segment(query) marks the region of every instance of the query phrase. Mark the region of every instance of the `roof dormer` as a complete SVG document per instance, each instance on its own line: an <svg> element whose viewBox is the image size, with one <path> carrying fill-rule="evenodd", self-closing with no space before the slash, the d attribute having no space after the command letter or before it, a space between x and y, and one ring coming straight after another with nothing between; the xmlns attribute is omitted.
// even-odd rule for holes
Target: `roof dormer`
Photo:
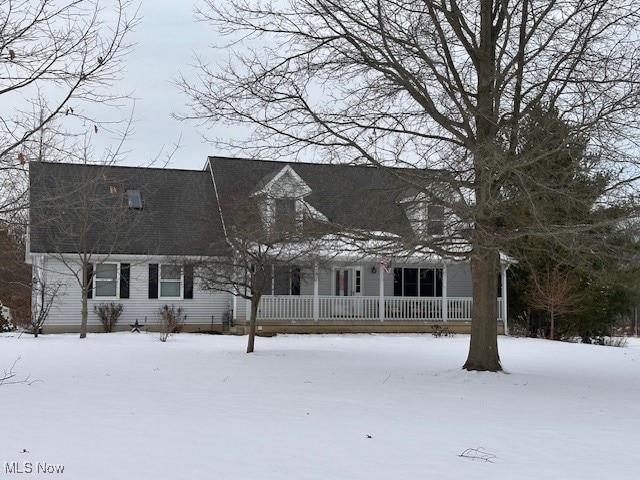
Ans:
<svg viewBox="0 0 640 480"><path fill-rule="evenodd" d="M310 194L312 190L294 170L291 166L287 164L281 170L273 172L262 178L254 188L250 194L252 196L258 196L262 195L274 198L302 198Z"/></svg>
<svg viewBox="0 0 640 480"><path fill-rule="evenodd" d="M399 202L404 210L415 234L420 235L425 235L436 236L444 234L445 218L445 210L443 206L428 200L425 192L423 192L405 195Z"/></svg>
<svg viewBox="0 0 640 480"><path fill-rule="evenodd" d="M327 221L326 217L304 200L313 191L295 171L290 165L286 165L281 169L271 173L262 178L250 193L257 201L263 223L267 231L271 234L275 232L283 234L288 234L300 232L304 224L305 218L313 218Z"/></svg>

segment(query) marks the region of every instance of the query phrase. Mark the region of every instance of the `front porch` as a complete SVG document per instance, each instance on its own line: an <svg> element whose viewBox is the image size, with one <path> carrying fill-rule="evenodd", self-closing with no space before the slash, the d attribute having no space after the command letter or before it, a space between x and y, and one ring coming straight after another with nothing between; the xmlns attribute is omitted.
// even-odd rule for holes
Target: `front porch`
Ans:
<svg viewBox="0 0 640 480"><path fill-rule="evenodd" d="M383 297L381 304L379 297L351 297L319 296L314 304L314 296L263 296L258 313L257 330L259 335L271 335L277 333L432 333L438 331L445 331L449 333L470 333L472 300L470 297L448 298L394 297ZM501 298L498 298L498 334L504 334L507 330L504 305ZM242 334L246 333L247 319L236 319L230 332Z"/></svg>
<svg viewBox="0 0 640 480"><path fill-rule="evenodd" d="M399 297L383 297L382 302L379 297L362 297L310 296L264 296L261 301L258 314L257 329L259 335L270 335L278 333L432 333L439 331L450 333L470 333L472 299L469 297L449 298ZM498 334L507 333L506 308L501 298L497 298L498 316ZM233 333L244 334L249 320L236 319L234 325L229 331Z"/></svg>
<svg viewBox="0 0 640 480"><path fill-rule="evenodd" d="M272 291L262 296L258 311L257 323L259 332L265 333L292 332L431 332L437 325L450 331L469 332L472 309L470 271L466 264L414 264L404 263L385 268L380 264L368 265L364 263L336 265L323 269L315 268L308 275L292 269L281 278L275 273ZM502 332L506 331L507 305L502 299L506 297L506 267L503 266L499 291L496 297L499 327ZM235 297L232 309L234 313L232 317L237 331L243 331L248 322L249 302Z"/></svg>
<svg viewBox="0 0 640 480"><path fill-rule="evenodd" d="M331 322L360 321L369 323L373 321L403 322L410 321L425 322L471 322L472 297L451 298L431 297L407 297L349 296L262 296L258 313L258 319L261 323L272 322L293 321L301 323L310 322ZM505 317L502 298L497 298L498 321L503 321Z"/></svg>

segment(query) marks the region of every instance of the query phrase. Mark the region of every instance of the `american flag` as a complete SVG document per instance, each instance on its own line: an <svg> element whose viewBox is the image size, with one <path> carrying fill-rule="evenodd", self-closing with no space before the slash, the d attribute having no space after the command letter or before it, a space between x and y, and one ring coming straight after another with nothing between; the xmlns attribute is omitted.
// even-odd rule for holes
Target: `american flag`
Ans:
<svg viewBox="0 0 640 480"><path fill-rule="evenodd" d="M386 258L385 259L384 257L380 259L380 264L384 270L385 273L389 274L391 271L391 267Z"/></svg>

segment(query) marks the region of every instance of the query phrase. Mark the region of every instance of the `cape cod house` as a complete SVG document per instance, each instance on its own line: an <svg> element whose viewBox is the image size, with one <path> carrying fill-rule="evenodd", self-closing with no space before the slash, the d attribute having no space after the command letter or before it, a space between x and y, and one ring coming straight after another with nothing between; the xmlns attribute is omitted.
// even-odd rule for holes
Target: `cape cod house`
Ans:
<svg viewBox="0 0 640 480"><path fill-rule="evenodd" d="M119 324L122 329L135 322L151 328L157 320L157 311L164 305L181 306L186 314L185 330L243 333L248 320L249 302L238 295L208 289L193 266L196 260L224 255L220 249L237 222L248 216L268 232L283 223L303 231L311 224L337 226L323 248L317 249L314 264L301 266L295 261L274 266L258 312L258 332L428 332L437 324L461 331L469 328L472 299L469 263L445 258L432 251L411 252L402 255L381 250L368 251L335 235L341 228L356 232L385 232L400 239L416 234L418 228L421 235L443 235L447 225L444 210L418 202L391 170L366 167L209 157L202 171L38 162L30 165L30 225L27 259L34 269L34 309L39 301L38 289L48 285L61 285L43 332L78 331L80 323L82 274L89 279L89 330L102 330L92 305L114 302L124 306ZM497 298L500 320L506 319L506 262Z"/></svg>

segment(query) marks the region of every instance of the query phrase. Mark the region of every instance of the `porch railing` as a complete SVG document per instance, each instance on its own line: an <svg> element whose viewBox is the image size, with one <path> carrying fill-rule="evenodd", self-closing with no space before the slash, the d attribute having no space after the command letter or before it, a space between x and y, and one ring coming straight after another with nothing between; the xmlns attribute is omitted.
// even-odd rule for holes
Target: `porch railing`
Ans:
<svg viewBox="0 0 640 480"><path fill-rule="evenodd" d="M314 296L263 296L260 303L258 318L262 321L337 321L447 321L471 321L472 297L449 297L445 299L436 297L383 297L383 307L381 313L379 296L348 296L344 297L330 296L317 296L317 306L314 306ZM502 298L498 298L498 320L503 320Z"/></svg>

